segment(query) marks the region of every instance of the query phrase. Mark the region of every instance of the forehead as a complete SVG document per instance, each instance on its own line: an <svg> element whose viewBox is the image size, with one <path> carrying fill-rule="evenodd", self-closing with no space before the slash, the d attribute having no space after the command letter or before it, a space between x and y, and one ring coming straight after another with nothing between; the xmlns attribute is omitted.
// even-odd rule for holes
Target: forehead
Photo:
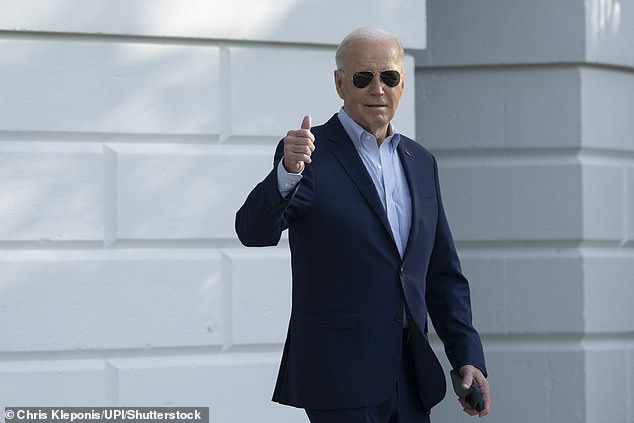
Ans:
<svg viewBox="0 0 634 423"><path fill-rule="evenodd" d="M348 70L375 70L398 69L402 69L400 50L396 41L389 39L381 40L356 40L350 43L347 48L344 57L344 67Z"/></svg>

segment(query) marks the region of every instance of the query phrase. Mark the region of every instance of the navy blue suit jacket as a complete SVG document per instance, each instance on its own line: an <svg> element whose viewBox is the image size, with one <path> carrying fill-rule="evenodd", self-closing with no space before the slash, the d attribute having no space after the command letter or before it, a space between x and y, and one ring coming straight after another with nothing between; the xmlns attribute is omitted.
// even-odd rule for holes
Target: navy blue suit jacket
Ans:
<svg viewBox="0 0 634 423"><path fill-rule="evenodd" d="M236 232L245 246L271 246L277 244L283 231L288 228L292 268L292 308L286 342L273 399L281 403L306 408L347 408L379 404L387 399L394 388L400 363L403 327L402 318L404 303L412 315L410 322L426 334L428 313L444 345L447 355L454 369L471 363L486 373L481 342L471 323L470 293L468 283L462 273L442 204L435 158L418 143L402 135L398 150L410 189L412 204L412 221L407 247L401 259L375 187L351 140L335 114L326 124L311 129L316 139L312 162L306 165L297 190L286 199L278 191L276 167L283 154L283 142L279 144L275 154L273 171L254 188L236 215ZM432 390L445 390L444 381L418 381ZM437 360L421 366L439 366Z"/></svg>

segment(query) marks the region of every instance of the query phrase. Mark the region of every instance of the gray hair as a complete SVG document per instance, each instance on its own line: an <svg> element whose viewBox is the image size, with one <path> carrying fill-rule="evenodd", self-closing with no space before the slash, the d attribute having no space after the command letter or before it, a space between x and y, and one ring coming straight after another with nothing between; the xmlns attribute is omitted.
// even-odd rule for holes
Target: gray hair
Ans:
<svg viewBox="0 0 634 423"><path fill-rule="evenodd" d="M392 33L384 29L376 27L361 27L351 32L342 40L337 49L335 54L335 58L337 69L343 69L343 64L347 49L352 42L359 40L372 41L376 41L388 39L394 40L396 42L399 49L400 60L402 64L404 56L404 48L399 38Z"/></svg>

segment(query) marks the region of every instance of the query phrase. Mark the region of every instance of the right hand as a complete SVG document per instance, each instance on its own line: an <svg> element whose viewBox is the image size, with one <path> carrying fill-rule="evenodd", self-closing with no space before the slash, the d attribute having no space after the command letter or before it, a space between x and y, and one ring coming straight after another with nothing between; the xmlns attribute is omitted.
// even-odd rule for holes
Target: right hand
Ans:
<svg viewBox="0 0 634 423"><path fill-rule="evenodd" d="M311 117L307 114L303 119L300 130L289 130L284 140L284 153L283 164L288 173L300 173L304 168L305 163L311 163L311 155L315 148L314 144L315 138L310 130L311 126Z"/></svg>
<svg viewBox="0 0 634 423"><path fill-rule="evenodd" d="M462 383L462 388L467 389L473 384L477 384L481 391L484 403L484 408L479 412L473 408L464 400L460 397L459 401L463 408L463 411L471 416L479 415L479 417L483 417L489 414L491 405L490 392L490 385L486 378L479 369L472 365L461 366L460 373L463 378Z"/></svg>

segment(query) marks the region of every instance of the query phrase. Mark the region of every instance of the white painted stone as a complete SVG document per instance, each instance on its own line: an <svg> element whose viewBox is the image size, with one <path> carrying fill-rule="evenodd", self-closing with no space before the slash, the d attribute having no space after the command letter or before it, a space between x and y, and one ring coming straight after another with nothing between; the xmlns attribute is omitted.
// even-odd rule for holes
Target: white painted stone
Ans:
<svg viewBox="0 0 634 423"><path fill-rule="evenodd" d="M435 151L462 149L519 148L567 148L580 146L579 72L575 69L518 69L454 70L450 72L420 68L417 72L418 91L417 98L419 104L418 127L422 143Z"/></svg>
<svg viewBox="0 0 634 423"><path fill-rule="evenodd" d="M311 115L314 126L323 123L339 110L343 103L337 94L334 82L335 49L268 48L254 46L248 47L233 47L229 49L231 92L231 135L260 137L269 136L279 139L283 138L288 130L299 128L303 118L307 114ZM415 137L415 80L414 62L411 56L405 56L406 86L394 123L398 131L411 137Z"/></svg>
<svg viewBox="0 0 634 423"><path fill-rule="evenodd" d="M244 353L222 354L210 356L182 356L133 359L122 359L108 360L117 372L119 403L134 406L151 404L159 406L210 406L210 422L250 423L255 421L288 423L306 420L303 410L279 405L271 401L281 351L273 353Z"/></svg>
<svg viewBox="0 0 634 423"><path fill-rule="evenodd" d="M0 148L0 241L97 241L104 239L104 196L103 157L100 151L43 151L37 148L19 149L14 147Z"/></svg>
<svg viewBox="0 0 634 423"><path fill-rule="evenodd" d="M625 304L631 298L634 227L631 153L634 148L632 63L633 9L621 0L593 0L582 2L540 0L529 3L514 0L478 3L449 0L429 3L430 46L426 52L417 52L418 105L425 105L418 118L419 135L438 153L446 208L459 245L466 246L465 269L490 274L494 281L505 276L508 282L494 291L493 284L484 286L495 298L485 303L504 317L495 300L508 307L508 329L522 334L505 337L484 335L494 398L491 422L560 422L632 421L632 319ZM435 420L458 421L461 412L455 408L452 415L435 414ZM479 305L477 285L472 284L475 316ZM622 357L619 344L624 344L630 361ZM587 342L570 341L585 335ZM507 270L496 262L506 260Z"/></svg>
<svg viewBox="0 0 634 423"><path fill-rule="evenodd" d="M177 145L111 146L116 153L116 239L223 239L236 237L234 227L235 213L242 204L248 193L272 168L274 148L270 146L185 146Z"/></svg>
<svg viewBox="0 0 634 423"><path fill-rule="evenodd" d="M585 309L583 304L584 286L583 261L581 257L546 257L542 255L523 253L519 255L510 250L508 253L492 252L485 258L486 253L481 253L477 256L470 254L462 258L463 270L470 282L474 324L480 333L486 335L492 334L561 333L577 332L583 330Z"/></svg>
<svg viewBox="0 0 634 423"><path fill-rule="evenodd" d="M615 252L606 252L602 254L587 252L584 261L584 289L586 330L591 333L631 332L634 327L634 314L632 310L632 300L634 296L634 256L630 253L625 253L617 257Z"/></svg>
<svg viewBox="0 0 634 423"><path fill-rule="evenodd" d="M232 345L249 344L282 344L286 337L288 321L290 316L291 299L290 255L287 249L244 249L222 250L230 274L226 289L231 292L230 315L226 316L227 321L231 321L231 339L227 341Z"/></svg>
<svg viewBox="0 0 634 423"><path fill-rule="evenodd" d="M550 346L548 359L549 369L549 376L546 382L550 396L550 400L547 404L551 423L567 422L576 423L585 421L592 422L593 420L587 418L587 400L584 395L587 378L584 370L585 358L579 343L570 341L562 346ZM510 384L514 372L510 369L509 373L505 376ZM535 390L539 390L539 386L535 386ZM525 397L525 401L531 401ZM535 392L529 389L528 392Z"/></svg>
<svg viewBox="0 0 634 423"><path fill-rule="evenodd" d="M0 342L0 352L19 352L97 350L190 346L218 346L222 340L222 295L220 258L211 251L204 258L198 257L190 258L166 251L136 258L134 252L128 252L126 257L113 258L101 257L74 259L73 255L43 254L39 260L36 255L0 255L0 287L4 304L0 311L4 329Z"/></svg>
<svg viewBox="0 0 634 423"><path fill-rule="evenodd" d="M582 68L581 73L582 134L583 145L588 148L613 150L630 152L634 151L634 120L631 113L634 109L634 72L610 69Z"/></svg>
<svg viewBox="0 0 634 423"><path fill-rule="evenodd" d="M585 352L586 358L585 372L587 381L585 395L588 422L603 421L609 416L609 421L628 422L629 405L632 397L628 396L628 390L624 389L628 383L628 374L623 370L627 369L627 352L617 345L607 346L589 346L590 350Z"/></svg>
<svg viewBox="0 0 634 423"><path fill-rule="evenodd" d="M36 0L3 0L3 13L0 17L0 29L54 32L72 32L96 34L117 34L146 36L270 41L287 43L336 44L354 28L367 25L383 26L398 33L407 47L420 49L426 46L426 1L393 0L389 2L377 0L356 0L344 2L336 0L324 0L314 3L289 0L233 0L229 2L210 2L203 0L188 0L186 5L177 0L154 0L150 3L139 0L92 0L88 8L82 0L50 0L44 5Z"/></svg>
<svg viewBox="0 0 634 423"><path fill-rule="evenodd" d="M494 0L484 4L458 0L430 1L428 7L429 37L429 48L420 53L419 59L425 64L437 66L522 63L578 62L584 59L585 52L584 36L585 30L585 14L584 3L570 0L555 1L547 0L539 0L528 2L520 0Z"/></svg>
<svg viewBox="0 0 634 423"><path fill-rule="evenodd" d="M35 359L31 361L6 361L0 362L0 394L3 406L44 407L91 407L112 405L108 385L108 374L103 361L94 359L58 360Z"/></svg>
<svg viewBox="0 0 634 423"><path fill-rule="evenodd" d="M473 319L474 326L482 334L504 334L509 332L508 322L506 317L508 313L507 286L512 281L507 281L506 260L492 254L488 257L474 257L463 254L459 251L461 258L463 272L468 279L470 284Z"/></svg>
<svg viewBox="0 0 634 423"><path fill-rule="evenodd" d="M584 276L581 258L564 258L551 257L531 260L519 258L507 260L508 271L507 301L508 314L506 318L510 333L578 333L584 330L584 320L586 311L584 307Z"/></svg>
<svg viewBox="0 0 634 423"><path fill-rule="evenodd" d="M336 67L334 59L334 49L279 48L265 48L254 45L249 47L233 47L229 49L230 70L229 75L231 99L228 105L231 111L231 135L270 136L281 140L289 129L298 129L305 114L310 114L313 119L313 125L321 124L339 110L341 102L335 89L333 71Z"/></svg>
<svg viewBox="0 0 634 423"><path fill-rule="evenodd" d="M583 202L584 238L588 240L611 240L622 241L624 233L624 203L623 172L621 168L615 164L609 165L600 165L586 164L582 161Z"/></svg>
<svg viewBox="0 0 634 423"><path fill-rule="evenodd" d="M111 40L42 39L0 39L0 67L2 74L0 89L2 93L0 130L29 131L121 132L154 134L163 133L210 134L218 136L220 104L217 95L219 88L219 51L217 47L197 44L186 45L124 42Z"/></svg>
<svg viewBox="0 0 634 423"><path fill-rule="evenodd" d="M625 183L624 198L623 200L625 204L624 221L624 226L626 229L624 235L625 241L630 245L634 244L634 165L625 168Z"/></svg>
<svg viewBox="0 0 634 423"><path fill-rule="evenodd" d="M584 421L584 398L583 353L578 346L571 345L564 349L555 345L543 345L534 347L525 344L512 349L515 351L489 351L489 360L493 365L491 381L495 390L495 413L499 416L497 422L508 421L509 416L513 416L513 422L526 423L538 421L546 423L576 423Z"/></svg>
<svg viewBox="0 0 634 423"><path fill-rule="evenodd" d="M584 356L579 345L571 344L565 345L544 343L540 344L522 343L514 345L512 342L498 343L487 348L488 369L493 398L491 414L485 418L493 423L533 423L537 421L544 423L576 423L583 422L585 408L583 367L584 363ZM445 422L456 422L467 419L450 386L446 398L432 412L432 421Z"/></svg>
<svg viewBox="0 0 634 423"><path fill-rule="evenodd" d="M223 5L194 0L185 7L175 0L97 0L88 5L75 0L2 0L0 18L0 192L0 279L2 335L0 339L0 397L4 403L43 405L211 405L213 418L225 422L305 422L304 412L270 403L285 330L289 280L285 249L237 249L232 217L250 189L270 170L274 143L310 112L318 124L337 111L340 102L332 86L333 49L343 35L362 22L394 28L410 50L425 46L425 2L364 2L362 13L357 1L336 4L241 0ZM630 312L634 210L632 54L632 9L624 0L493 1L486 4L448 0L430 3L430 46L426 52L407 51L407 88L395 124L399 130L438 152L445 205L471 281L475 323L483 334L495 401L490 423L632 421L634 352ZM432 418L437 422L465 419L451 393ZM39 245L22 242L50 238L94 247L105 236L110 242L102 249L72 247L64 243ZM124 132L134 135L108 145L103 160L100 141ZM414 71L413 56L435 70ZM75 145L61 145L58 132L69 133ZM119 357L107 363L78 357ZM289 70L281 85L275 69ZM303 88L315 98L294 98ZM583 66L584 62L617 65L613 67ZM328 30L308 23L328 21ZM33 361L14 361L21 353Z"/></svg>
<svg viewBox="0 0 634 423"><path fill-rule="evenodd" d="M631 24L634 20L634 9L626 0L590 0L585 2L586 16L586 42L587 60L591 62L607 63L617 65L634 66L634 49L631 48L634 43L634 28Z"/></svg>
<svg viewBox="0 0 634 423"><path fill-rule="evenodd" d="M562 159L549 163L518 161L504 161L496 159L477 161L466 158L457 160L443 159L439 161L441 182L445 208L455 239L460 241L525 240L560 240L579 239L582 235L581 187L579 166Z"/></svg>
<svg viewBox="0 0 634 423"><path fill-rule="evenodd" d="M629 417L631 421L634 416L634 340L630 339L628 346L628 365L629 373L626 369L625 373L627 379L626 388L626 398L628 398L629 412Z"/></svg>
<svg viewBox="0 0 634 423"><path fill-rule="evenodd" d="M502 72L445 72L434 70L419 69L416 74L418 111L417 117L419 140L423 145L435 151L455 149L494 148L503 147L505 142L504 87L504 77Z"/></svg>
<svg viewBox="0 0 634 423"><path fill-rule="evenodd" d="M538 68L505 72L505 136L508 147L523 148L573 148L579 146L581 137L580 130L579 70L574 68Z"/></svg>

